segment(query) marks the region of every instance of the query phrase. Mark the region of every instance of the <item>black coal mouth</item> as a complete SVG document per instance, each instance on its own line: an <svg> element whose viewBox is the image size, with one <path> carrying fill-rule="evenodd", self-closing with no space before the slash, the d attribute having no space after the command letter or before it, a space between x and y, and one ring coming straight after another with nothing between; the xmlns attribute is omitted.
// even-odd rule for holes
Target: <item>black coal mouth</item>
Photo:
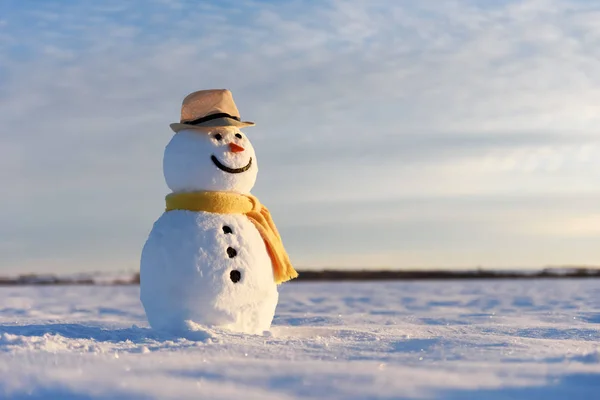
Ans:
<svg viewBox="0 0 600 400"><path fill-rule="evenodd" d="M252 158L250 158L248 164L242 167L238 168L231 168L223 164L218 160L216 156L212 155L211 159L216 166L221 170L225 172L234 174L237 173L241 173L247 171L251 166L252 162Z"/></svg>

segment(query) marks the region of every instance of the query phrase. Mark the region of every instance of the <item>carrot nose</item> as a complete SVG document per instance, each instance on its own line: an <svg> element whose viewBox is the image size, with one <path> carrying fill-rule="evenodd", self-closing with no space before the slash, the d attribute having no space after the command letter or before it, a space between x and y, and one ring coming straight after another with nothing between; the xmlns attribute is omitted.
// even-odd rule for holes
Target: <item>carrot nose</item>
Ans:
<svg viewBox="0 0 600 400"><path fill-rule="evenodd" d="M237 144L232 142L232 143L229 144L230 150L231 152L235 153L242 152L245 150L242 146L238 145Z"/></svg>

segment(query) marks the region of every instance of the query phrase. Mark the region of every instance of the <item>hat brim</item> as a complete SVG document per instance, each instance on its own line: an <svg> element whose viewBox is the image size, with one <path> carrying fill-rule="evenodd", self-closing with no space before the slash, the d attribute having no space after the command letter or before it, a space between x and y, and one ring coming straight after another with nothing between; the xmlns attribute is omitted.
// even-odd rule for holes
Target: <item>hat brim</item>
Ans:
<svg viewBox="0 0 600 400"><path fill-rule="evenodd" d="M243 127L253 126L256 124L254 122L246 121L239 121L232 118L223 117L204 122L194 125L182 123L174 123L170 124L171 129L175 132L187 129L195 129L202 130L203 128L218 127L224 127L228 126Z"/></svg>

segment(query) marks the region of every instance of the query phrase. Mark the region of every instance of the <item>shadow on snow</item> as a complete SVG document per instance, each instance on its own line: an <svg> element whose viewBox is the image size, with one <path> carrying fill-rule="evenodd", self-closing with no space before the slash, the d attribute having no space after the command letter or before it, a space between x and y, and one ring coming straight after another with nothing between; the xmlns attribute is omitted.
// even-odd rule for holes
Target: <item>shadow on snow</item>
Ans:
<svg viewBox="0 0 600 400"><path fill-rule="evenodd" d="M26 325L0 325L0 335L7 334L29 337L37 337L47 335L59 335L66 338L73 339L89 339L101 342L121 342L126 341L139 342L147 339L158 340L174 339L147 328L141 328L134 326L130 328L118 329L107 329L99 327L77 324L48 324Z"/></svg>
<svg viewBox="0 0 600 400"><path fill-rule="evenodd" d="M545 399L549 400L554 399L591 399L596 397L600 388L600 374L594 373L574 373L559 377L551 378L547 383L534 386L512 387L505 387L486 389L477 389L473 390L463 389L440 390L435 392L435 398L441 398L449 400L468 399L472 399L476 398L489 400L524 399Z"/></svg>

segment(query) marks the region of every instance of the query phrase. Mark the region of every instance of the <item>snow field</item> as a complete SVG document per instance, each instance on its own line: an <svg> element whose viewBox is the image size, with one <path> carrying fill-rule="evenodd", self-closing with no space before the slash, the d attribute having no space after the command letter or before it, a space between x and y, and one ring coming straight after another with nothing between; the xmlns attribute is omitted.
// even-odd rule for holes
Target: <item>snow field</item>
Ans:
<svg viewBox="0 0 600 400"><path fill-rule="evenodd" d="M139 299L138 286L106 286L0 287L0 398L121 399L171 398L186 399L281 399L304 398L352 399L450 398L533 399L596 398L600 389L600 283L595 280L475 281L360 283L292 283L280 286L280 299L270 335L247 335L207 329L190 338L167 337L149 329Z"/></svg>

